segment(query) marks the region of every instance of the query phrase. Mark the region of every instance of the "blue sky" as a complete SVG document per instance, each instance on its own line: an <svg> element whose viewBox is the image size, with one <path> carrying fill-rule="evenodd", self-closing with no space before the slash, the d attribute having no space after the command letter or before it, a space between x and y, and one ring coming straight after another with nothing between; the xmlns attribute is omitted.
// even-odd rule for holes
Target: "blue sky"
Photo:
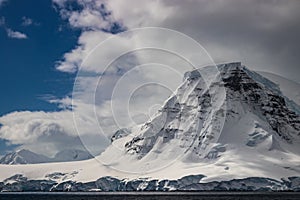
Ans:
<svg viewBox="0 0 300 200"><path fill-rule="evenodd" d="M27 0L25 1L11 0L4 3L0 8L0 16L5 19L5 24L0 29L0 58L1 62L0 85L1 96L0 111L0 116L15 111L20 111L25 110L34 111L38 110L51 111L59 110L58 105L47 102L47 98L56 97L62 97L69 94L72 90L74 78L75 74L70 74L62 73L55 69L55 65L65 52L73 48L76 44L79 31L70 28L60 17L52 5L52 1L48 0ZM7 36L6 28L19 31L27 35L28 39L23 39L11 38ZM0 139L0 151L3 152L14 148L19 145L6 146L6 140ZM22 25L24 17L28 19L32 19L32 24L26 26Z"/></svg>
<svg viewBox="0 0 300 200"><path fill-rule="evenodd" d="M73 29L69 28L68 24L63 21L53 7L51 0L27 0L25 1L11 0L4 3L0 8L0 16L5 18L5 26L15 30L26 34L28 38L24 39L9 38L4 27L0 28L0 57L1 63L0 86L0 91L5 95L1 95L0 114L1 115L14 111L25 110L57 110L57 105L48 103L43 97L50 96L55 96L62 97L69 93L72 89L74 74L61 73L55 69L55 64L62 56L67 51L75 46L79 32ZM26 26L22 25L24 16L33 20L33 24Z"/></svg>

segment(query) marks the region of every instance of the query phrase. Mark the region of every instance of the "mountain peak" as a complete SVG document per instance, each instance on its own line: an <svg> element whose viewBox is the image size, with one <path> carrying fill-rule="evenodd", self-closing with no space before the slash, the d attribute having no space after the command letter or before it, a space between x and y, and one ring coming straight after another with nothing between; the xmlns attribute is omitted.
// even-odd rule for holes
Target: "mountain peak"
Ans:
<svg viewBox="0 0 300 200"><path fill-rule="evenodd" d="M216 66L220 69L235 69L242 68L244 67L241 62L229 62L227 63L216 64L218 65Z"/></svg>
<svg viewBox="0 0 300 200"><path fill-rule="evenodd" d="M139 164L148 162L157 167L168 161L179 159L183 162L202 162L219 158L228 154L229 149L238 149L246 152L250 149L255 152L259 149L263 149L261 153L279 151L300 154L298 146L300 142L300 117L288 107L285 98L280 92L276 84L248 69L239 62L218 64L219 76L213 76L215 72L210 66L185 73L185 80L173 96L169 98L158 112L155 117L128 135L124 134L120 137L115 137L112 143L117 149L125 152L121 155L127 155L126 159L139 160ZM113 153L109 148L100 156L109 163ZM209 76L210 82L206 80Z"/></svg>
<svg viewBox="0 0 300 200"><path fill-rule="evenodd" d="M187 79L194 79L199 78L203 75L206 74L206 69L210 69L215 68L219 70L219 71L224 73L230 70L236 69L240 69L244 68L244 67L241 62L229 62L227 63L218 64L215 66L207 66L203 68L195 69L191 71L186 72L184 75L184 80Z"/></svg>
<svg viewBox="0 0 300 200"><path fill-rule="evenodd" d="M11 164L9 165L18 164L29 164L40 163L44 163L49 161L49 158L43 155L37 154L29 150L25 149L21 149L14 152L12 152L7 154L3 157L0 159L0 163L3 164Z"/></svg>

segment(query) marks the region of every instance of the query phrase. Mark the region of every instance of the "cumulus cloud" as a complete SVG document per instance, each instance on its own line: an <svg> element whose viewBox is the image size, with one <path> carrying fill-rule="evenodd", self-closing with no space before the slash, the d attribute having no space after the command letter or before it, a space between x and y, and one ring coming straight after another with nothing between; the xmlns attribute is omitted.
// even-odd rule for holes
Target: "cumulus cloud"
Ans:
<svg viewBox="0 0 300 200"><path fill-rule="evenodd" d="M26 148L47 155L52 156L60 150L69 149L83 149L82 140L88 142L89 150L93 153L98 154L103 148L103 146L96 146L101 142L106 145L106 139L103 135L97 134L97 126L94 120L87 122L90 118L91 114L87 108L81 115L76 116L79 122L84 122L85 126L80 129L81 135L78 135L73 119L73 115L72 111L68 110L57 112L45 112L41 111L37 112L24 111L20 112L15 112L5 115L0 118L0 124L2 124L0 131L0 138L8 140L12 144L21 145L17 148ZM95 135L92 140L89 135ZM98 138L100 141L94 140ZM81 107L85 107L83 104Z"/></svg>
<svg viewBox="0 0 300 200"><path fill-rule="evenodd" d="M70 25L74 28L78 28L86 30L99 30L112 33L117 33L123 28L121 24L115 20L110 10L108 10L106 5L102 0L83 1L79 0L75 1L57 0L53 0L54 5L56 6L60 14L63 19L67 19Z"/></svg>
<svg viewBox="0 0 300 200"><path fill-rule="evenodd" d="M8 28L6 29L7 35L9 38L20 39L26 39L28 38L27 35L18 31L13 31L12 29Z"/></svg>
<svg viewBox="0 0 300 200"><path fill-rule="evenodd" d="M63 146L59 147L56 143L60 143L62 138L65 142L69 138L75 138L75 132L73 128L72 120L72 116L71 112L63 112L57 113L35 112L25 111L23 112L14 112L6 115L0 118L0 122L3 126L1 128L0 134L1 138L5 139L9 141L13 144L19 144L25 147L30 147L30 149L38 149L38 152L49 154L54 153L52 147L57 146L60 150Z"/></svg>
<svg viewBox="0 0 300 200"><path fill-rule="evenodd" d="M67 19L70 24L73 28L80 28L84 30L78 41L78 47L77 47L64 55L62 61L58 62L57 67L58 70L72 73L76 71L83 60L87 55L95 46L103 41L113 34L120 32L125 31L127 27L132 28L136 28L146 26L153 26L158 25L156 20L163 21L168 16L172 9L166 8L161 1L150 1L146 4L139 1L133 1L131 5L135 5L134 7L129 6L128 2L118 1L110 1L104 2L100 0L86 1L76 1L80 8L79 10L74 10L68 6L69 1L63 0L53 0L54 3L58 8L62 17ZM120 44L115 44L119 47L123 45L129 45L122 41ZM109 48L112 50L115 48Z"/></svg>

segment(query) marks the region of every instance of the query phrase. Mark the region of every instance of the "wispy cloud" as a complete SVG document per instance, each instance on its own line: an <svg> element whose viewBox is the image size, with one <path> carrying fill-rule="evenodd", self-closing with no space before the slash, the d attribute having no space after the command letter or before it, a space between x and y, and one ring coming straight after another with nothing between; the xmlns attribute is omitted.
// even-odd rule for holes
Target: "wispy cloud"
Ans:
<svg viewBox="0 0 300 200"><path fill-rule="evenodd" d="M8 28L6 29L7 35L8 37L18 39L26 39L28 38L27 35L18 31L13 31L12 29Z"/></svg>
<svg viewBox="0 0 300 200"><path fill-rule="evenodd" d="M12 30L12 29L7 27L5 19L6 18L2 16L1 18L0 16L0 27L6 30L7 35L9 38L20 39L26 39L29 37L26 34L21 32ZM1 2L1 0L0 0L0 4ZM29 23L29 22L30 21L26 22Z"/></svg>
<svg viewBox="0 0 300 200"><path fill-rule="evenodd" d="M33 25L38 26L39 24L40 23L36 22L32 19L28 17L24 16L22 18L22 24L20 25L24 26L28 26Z"/></svg>
<svg viewBox="0 0 300 200"><path fill-rule="evenodd" d="M28 26L33 24L33 20L30 18L23 16L22 19L22 25L24 26Z"/></svg>

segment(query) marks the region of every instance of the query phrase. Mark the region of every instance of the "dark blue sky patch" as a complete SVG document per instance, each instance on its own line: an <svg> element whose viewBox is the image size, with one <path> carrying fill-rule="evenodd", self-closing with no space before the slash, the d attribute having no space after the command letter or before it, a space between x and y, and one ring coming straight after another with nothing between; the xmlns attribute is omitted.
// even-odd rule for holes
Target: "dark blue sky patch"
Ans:
<svg viewBox="0 0 300 200"><path fill-rule="evenodd" d="M0 158L7 153L14 150L17 147L21 145L10 144L8 140L2 139L0 137Z"/></svg>
<svg viewBox="0 0 300 200"><path fill-rule="evenodd" d="M32 111L37 110L54 111L60 109L55 105L49 103L38 97L44 95L52 95L58 97L63 97L72 92L73 83L75 75L60 72L55 69L55 62L61 59L63 54L73 48L76 44L80 31L68 28L67 22L63 21L55 10L50 0L36 1L38 0L30 0L24 1L10 0L5 5L0 8L0 16L5 17L5 26L15 31L19 31L27 35L28 39L19 40L17 39L9 38L3 26L0 30L0 57L1 63L0 86L1 96L0 115L8 113L12 111L28 110ZM22 26L22 17L24 16L32 19L39 24L36 26Z"/></svg>
<svg viewBox="0 0 300 200"><path fill-rule="evenodd" d="M112 22L109 28L110 29L103 29L104 32L108 32L113 34L117 34L121 32L123 32L127 30L126 27L124 27L121 23L117 22Z"/></svg>

